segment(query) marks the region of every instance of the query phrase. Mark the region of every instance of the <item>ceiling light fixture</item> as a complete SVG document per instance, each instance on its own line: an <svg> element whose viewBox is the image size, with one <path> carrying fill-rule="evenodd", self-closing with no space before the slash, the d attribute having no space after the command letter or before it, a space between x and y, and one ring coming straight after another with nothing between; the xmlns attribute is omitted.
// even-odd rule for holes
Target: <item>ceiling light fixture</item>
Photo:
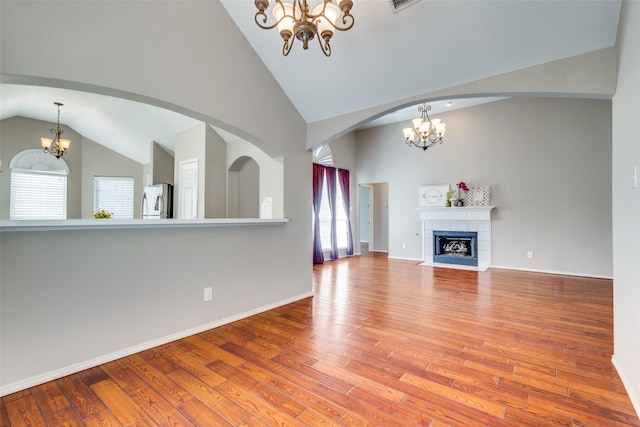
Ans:
<svg viewBox="0 0 640 427"><path fill-rule="evenodd" d="M265 12L270 6L271 0L255 0L254 2L258 10L255 16L255 21L258 26L264 29L272 29L277 26L284 43L282 52L284 56L288 55L296 38L303 42L303 49L308 49L308 42L318 35L318 39L321 49L325 56L331 56L330 40L335 30L346 31L352 28L354 23L354 18L350 13L354 0L320 0L323 2L316 6L311 14L307 0L295 0L291 3L280 0L275 0L272 10L275 23L267 24L268 18ZM341 16L341 23L336 24L336 20Z"/></svg>
<svg viewBox="0 0 640 427"><path fill-rule="evenodd" d="M424 104L418 107L418 111L421 113L421 117L416 118L412 120L413 128L404 128L403 130L405 141L409 146L414 146L426 150L437 143L442 143L445 130L446 124L442 123L440 119L430 119L427 112L431 110L431 105Z"/></svg>
<svg viewBox="0 0 640 427"><path fill-rule="evenodd" d="M65 154L69 147L71 142L69 139L65 139L61 138L63 132L60 128L60 107L65 105L59 102L54 102L58 109L58 115L57 128L49 130L56 136L53 138L49 138L45 137L41 138L41 143L44 151L49 153L53 155L58 158Z"/></svg>

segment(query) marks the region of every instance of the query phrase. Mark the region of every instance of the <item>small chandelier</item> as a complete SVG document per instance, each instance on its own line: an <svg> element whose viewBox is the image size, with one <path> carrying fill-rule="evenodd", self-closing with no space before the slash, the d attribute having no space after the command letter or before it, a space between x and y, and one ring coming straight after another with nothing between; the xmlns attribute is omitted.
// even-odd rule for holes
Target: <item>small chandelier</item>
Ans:
<svg viewBox="0 0 640 427"><path fill-rule="evenodd" d="M282 52L284 56L288 55L296 38L303 42L303 49L308 49L308 42L318 35L318 39L321 49L325 56L331 56L330 41L334 30L345 31L351 29L354 23L354 19L350 12L353 5L353 0L324 0L310 12L307 0L293 0L293 3L276 0L272 10L275 20L274 24L267 24L268 18L266 12L272 0L253 0L258 10L255 16L255 21L258 26L264 29L272 29L277 26L284 43ZM339 16L341 16L341 23L335 24Z"/></svg>
<svg viewBox="0 0 640 427"><path fill-rule="evenodd" d="M65 105L59 102L54 102L54 105L57 105L58 111L58 115L57 128L49 131L55 135L54 139L45 137L41 138L41 142L44 152L47 152L53 155L57 158L60 158L68 149L70 145L71 141L68 139L61 138L63 132L60 128L60 107Z"/></svg>
<svg viewBox="0 0 640 427"><path fill-rule="evenodd" d="M426 150L437 143L442 143L445 130L446 124L442 123L440 119L430 119L427 112L431 110L431 105L422 104L424 105L418 107L418 111L421 113L421 117L416 118L412 120L413 128L404 128L403 130L405 141L409 146L414 146Z"/></svg>

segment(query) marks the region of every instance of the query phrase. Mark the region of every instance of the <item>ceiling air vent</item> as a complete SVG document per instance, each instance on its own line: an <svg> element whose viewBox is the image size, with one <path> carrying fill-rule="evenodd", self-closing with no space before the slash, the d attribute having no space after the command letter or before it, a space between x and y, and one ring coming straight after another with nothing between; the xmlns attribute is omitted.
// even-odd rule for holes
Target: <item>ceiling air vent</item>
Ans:
<svg viewBox="0 0 640 427"><path fill-rule="evenodd" d="M397 12L415 3L420 0L391 0L392 7L394 12Z"/></svg>

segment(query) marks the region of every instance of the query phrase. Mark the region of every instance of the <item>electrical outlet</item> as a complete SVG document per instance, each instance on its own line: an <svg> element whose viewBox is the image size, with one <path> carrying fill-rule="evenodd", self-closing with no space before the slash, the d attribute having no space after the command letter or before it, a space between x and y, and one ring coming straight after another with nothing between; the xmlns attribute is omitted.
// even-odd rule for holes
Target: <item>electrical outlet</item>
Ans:
<svg viewBox="0 0 640 427"><path fill-rule="evenodd" d="M403 243L402 245L402 249L406 249L406 243Z"/></svg>
<svg viewBox="0 0 640 427"><path fill-rule="evenodd" d="M207 302L212 300L212 287L206 287L208 288L204 288L204 302Z"/></svg>
<svg viewBox="0 0 640 427"><path fill-rule="evenodd" d="M528 252L527 250L527 257L529 258L533 258L534 256L533 251L529 250Z"/></svg>

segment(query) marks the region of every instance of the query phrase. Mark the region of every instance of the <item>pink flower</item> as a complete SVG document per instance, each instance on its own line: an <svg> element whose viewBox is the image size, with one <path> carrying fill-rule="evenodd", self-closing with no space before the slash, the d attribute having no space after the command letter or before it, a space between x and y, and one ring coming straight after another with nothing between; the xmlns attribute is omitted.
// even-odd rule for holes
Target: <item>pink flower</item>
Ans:
<svg viewBox="0 0 640 427"><path fill-rule="evenodd" d="M469 189L466 183L462 181L456 184L459 190L464 191L466 192Z"/></svg>

